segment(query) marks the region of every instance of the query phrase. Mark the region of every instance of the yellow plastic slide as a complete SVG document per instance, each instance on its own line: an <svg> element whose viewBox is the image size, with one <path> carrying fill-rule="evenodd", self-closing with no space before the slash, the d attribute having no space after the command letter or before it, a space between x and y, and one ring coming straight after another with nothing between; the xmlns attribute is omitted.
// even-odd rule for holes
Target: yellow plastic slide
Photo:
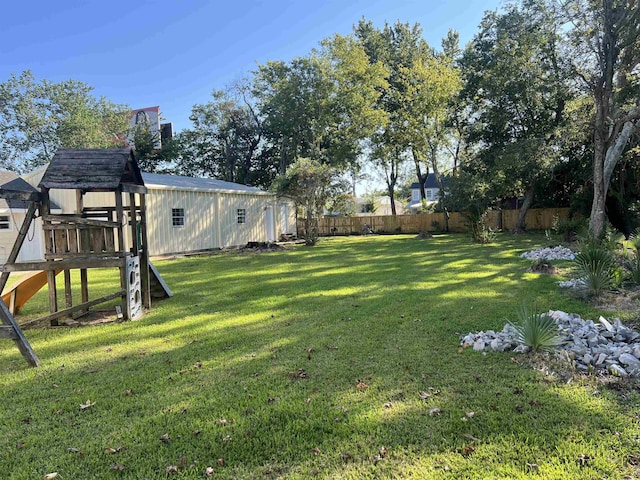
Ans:
<svg viewBox="0 0 640 480"><path fill-rule="evenodd" d="M2 293L2 299L13 315L34 295L44 286L47 284L47 271L37 271L21 279L10 287L6 288ZM63 270L56 270L54 274L58 274Z"/></svg>

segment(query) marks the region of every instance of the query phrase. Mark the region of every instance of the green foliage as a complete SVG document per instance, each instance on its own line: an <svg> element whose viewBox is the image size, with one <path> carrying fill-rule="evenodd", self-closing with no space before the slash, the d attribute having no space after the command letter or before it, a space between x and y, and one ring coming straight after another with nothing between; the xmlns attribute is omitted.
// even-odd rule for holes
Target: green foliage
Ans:
<svg viewBox="0 0 640 480"><path fill-rule="evenodd" d="M322 216L330 198L341 193L342 185L337 180L337 173L335 169L329 166L308 158L299 158L290 166L285 175L279 176L274 183L273 187L279 194L288 196L296 201L296 206L304 209L304 218L305 228L302 234L308 247L315 245L319 236L318 225L318 218Z"/></svg>
<svg viewBox="0 0 640 480"><path fill-rule="evenodd" d="M562 344L562 338L560 334L558 326L553 318L546 314L538 314L534 313L533 309L525 304L522 304L518 311L518 323L512 324L517 332L517 338L520 343L530 347L534 353L541 351L549 351Z"/></svg>
<svg viewBox="0 0 640 480"><path fill-rule="evenodd" d="M25 71L18 76L12 74L10 79L0 84L0 166L21 173L48 162L53 156L58 148L101 148L124 146L130 110L127 106L114 104L103 97L97 98L92 95L93 87L75 80L68 80L56 83L45 80L38 82L30 71Z"/></svg>
<svg viewBox="0 0 640 480"><path fill-rule="evenodd" d="M553 229L556 234L562 236L564 242L571 242L576 240L578 234L586 229L587 223L586 219L580 216L574 216L561 220L557 217L554 217L553 225Z"/></svg>
<svg viewBox="0 0 640 480"><path fill-rule="evenodd" d="M580 241L578 245L578 252L575 259L579 274L584 280L589 293L597 297L609 290L614 286L616 278L614 256L609 244L602 240L589 237Z"/></svg>

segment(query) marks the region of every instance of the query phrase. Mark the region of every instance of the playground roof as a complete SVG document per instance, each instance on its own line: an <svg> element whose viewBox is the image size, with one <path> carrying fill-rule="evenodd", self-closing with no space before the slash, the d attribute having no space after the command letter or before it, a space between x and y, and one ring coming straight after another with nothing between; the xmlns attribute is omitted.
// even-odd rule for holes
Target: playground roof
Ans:
<svg viewBox="0 0 640 480"><path fill-rule="evenodd" d="M78 189L86 192L93 191L115 191L119 190L136 193L146 193L143 180L132 150L127 148L120 148L116 149L61 149L56 152L39 184L40 188L67 189Z"/></svg>

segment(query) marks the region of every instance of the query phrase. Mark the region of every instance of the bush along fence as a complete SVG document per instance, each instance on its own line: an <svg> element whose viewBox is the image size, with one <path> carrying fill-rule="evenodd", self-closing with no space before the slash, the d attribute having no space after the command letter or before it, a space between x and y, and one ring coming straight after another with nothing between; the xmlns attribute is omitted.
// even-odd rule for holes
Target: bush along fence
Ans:
<svg viewBox="0 0 640 480"><path fill-rule="evenodd" d="M470 230L469 221L462 212L449 212L448 220L443 213L429 213L409 215L381 216L325 217L318 219L319 234L322 236L362 234L367 232L367 227L375 233L384 234L404 233L439 232L447 231L447 225L449 232L465 232ZM553 228L555 222L569 219L569 208L531 209L527 212L525 221L527 230L543 230ZM488 211L483 218L483 224L487 227L494 230L514 230L519 210L503 210L501 211ZM304 221L299 219L297 225L298 233L304 232Z"/></svg>

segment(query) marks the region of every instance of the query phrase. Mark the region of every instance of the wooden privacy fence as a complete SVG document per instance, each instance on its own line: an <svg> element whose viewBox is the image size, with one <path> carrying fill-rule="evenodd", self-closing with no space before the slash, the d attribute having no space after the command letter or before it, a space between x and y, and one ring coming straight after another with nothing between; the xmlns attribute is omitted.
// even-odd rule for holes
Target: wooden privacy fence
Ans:
<svg viewBox="0 0 640 480"><path fill-rule="evenodd" d="M320 236L362 234L365 223L376 233L418 233L423 231L432 232L444 231L446 225L444 213L426 213L413 215L381 216L327 217L318 219ZM531 209L527 212L525 222L526 228L530 230L540 230L552 228L557 219L561 220L569 218L569 208ZM519 210L504 210L502 211L488 211L483 223L490 228L495 229L514 230ZM468 221L462 212L450 212L448 222L449 232L463 232L469 230ZM298 233L304 232L304 219L298 219Z"/></svg>

